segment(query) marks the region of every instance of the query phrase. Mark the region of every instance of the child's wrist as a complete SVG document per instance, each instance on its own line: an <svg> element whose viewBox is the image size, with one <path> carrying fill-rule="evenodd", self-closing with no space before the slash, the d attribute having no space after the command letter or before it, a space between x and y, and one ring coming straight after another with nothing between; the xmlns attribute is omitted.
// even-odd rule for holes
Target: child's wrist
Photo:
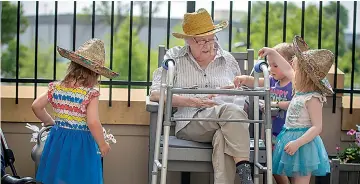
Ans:
<svg viewBox="0 0 360 184"><path fill-rule="evenodd" d="M100 148L106 145L107 144L105 140L100 144L99 145Z"/></svg>
<svg viewBox="0 0 360 184"><path fill-rule="evenodd" d="M279 108L279 102L277 101L275 102L271 102L271 107L274 107Z"/></svg>
<svg viewBox="0 0 360 184"><path fill-rule="evenodd" d="M249 84L250 82L250 84L255 82L252 80L251 81L252 77L247 75L246 75L244 83L248 86Z"/></svg>
<svg viewBox="0 0 360 184"><path fill-rule="evenodd" d="M282 109L283 109L282 106L283 103L281 101L277 101L277 108Z"/></svg>
<svg viewBox="0 0 360 184"><path fill-rule="evenodd" d="M297 139L294 141L298 146L299 147L303 146L303 145L301 141L302 140Z"/></svg>

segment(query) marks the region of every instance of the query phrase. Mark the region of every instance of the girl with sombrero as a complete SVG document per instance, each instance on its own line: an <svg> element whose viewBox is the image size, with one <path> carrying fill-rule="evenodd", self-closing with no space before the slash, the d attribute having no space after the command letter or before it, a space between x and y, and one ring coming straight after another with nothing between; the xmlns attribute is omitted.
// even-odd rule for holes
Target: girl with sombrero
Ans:
<svg viewBox="0 0 360 184"><path fill-rule="evenodd" d="M99 184L103 183L101 157L106 155L110 149L109 144L105 141L102 127L98 115L99 91L94 88L97 84L100 75L110 78L115 78L118 74L105 67L105 54L104 43L98 39L91 39L83 44L79 49L74 52L58 47L59 54L71 61L64 79L58 82L50 82L48 91L43 94L34 101L32 108L36 116L46 125L53 125L44 147L36 176L37 180L45 184ZM52 106L54 111L54 119L46 112L45 107L49 102Z"/></svg>
<svg viewBox="0 0 360 184"><path fill-rule="evenodd" d="M310 183L310 176L324 176L330 172L330 166L328 156L323 143L319 135L322 130L322 110L323 104L326 100L325 96L333 93L330 85L326 78L326 76L332 65L334 60L334 56L332 52L324 49L314 50L310 50L304 40L300 36L295 36L293 43L296 58L293 59L294 72L289 64L275 51L269 48L264 48L259 51L259 56L267 56L267 59L277 62L278 66L288 78L293 79L293 87L295 94L289 106L284 126L277 138L274 152L273 153L273 174L284 175L292 177L292 183L299 184Z"/></svg>

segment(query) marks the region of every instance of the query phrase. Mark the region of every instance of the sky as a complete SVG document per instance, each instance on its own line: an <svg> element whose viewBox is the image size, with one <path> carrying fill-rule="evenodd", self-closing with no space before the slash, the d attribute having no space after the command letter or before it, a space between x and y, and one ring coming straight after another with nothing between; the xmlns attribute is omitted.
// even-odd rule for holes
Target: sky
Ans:
<svg viewBox="0 0 360 184"><path fill-rule="evenodd" d="M184 13L186 13L186 1L171 1L171 18L182 18ZM55 5L54 1L39 1L39 15L48 14L54 14ZM58 14L73 14L73 1L58 1ZM341 4L345 6L348 10L349 20L349 27L344 31L348 32L352 32L353 12L353 1L341 1ZM24 11L24 15L35 15L35 1L23 1ZM230 1L222 0L216 0L215 3L215 11L220 10L229 10L230 5ZM235 10L247 12L248 1L234 1L233 6L233 10ZM196 9L201 8L205 8L210 11L211 9L211 1L207 0L196 0ZM160 5L160 11L152 16L154 17L167 17L167 2L165 2ZM81 1L77 1L77 13L80 13L83 8L92 6L92 1L87 1L83 0ZM357 23L356 32L360 34L360 2L357 5ZM306 1L306 4L312 3L313 4L318 4L319 1ZM301 1L291 1L293 2L301 8ZM134 15L138 15L140 11L136 7L134 10ZM97 1L96 5L101 2ZM128 0L124 2L129 2ZM323 3L327 3L326 1Z"/></svg>

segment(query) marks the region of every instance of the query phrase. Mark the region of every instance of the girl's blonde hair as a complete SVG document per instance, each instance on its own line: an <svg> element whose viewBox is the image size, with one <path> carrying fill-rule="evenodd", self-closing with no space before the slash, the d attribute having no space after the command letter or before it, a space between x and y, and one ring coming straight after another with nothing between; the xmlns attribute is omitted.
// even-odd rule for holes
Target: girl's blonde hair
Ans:
<svg viewBox="0 0 360 184"><path fill-rule="evenodd" d="M296 94L294 93L295 91L302 92L317 91L321 91L319 87L317 87L306 72L300 68L298 63L300 62L298 60L295 56L294 59L296 64L295 71L295 76L292 83L293 83L293 94Z"/></svg>
<svg viewBox="0 0 360 184"><path fill-rule="evenodd" d="M96 73L72 61L68 67L67 72L64 78L61 82L61 83L65 85L69 85L74 84L75 86L92 87L97 85L98 83L99 74Z"/></svg>
<svg viewBox="0 0 360 184"><path fill-rule="evenodd" d="M294 48L293 50L293 45L289 43L279 43L281 44L277 44L274 48L277 52L281 54L284 58L285 59L289 62L292 60L295 55Z"/></svg>

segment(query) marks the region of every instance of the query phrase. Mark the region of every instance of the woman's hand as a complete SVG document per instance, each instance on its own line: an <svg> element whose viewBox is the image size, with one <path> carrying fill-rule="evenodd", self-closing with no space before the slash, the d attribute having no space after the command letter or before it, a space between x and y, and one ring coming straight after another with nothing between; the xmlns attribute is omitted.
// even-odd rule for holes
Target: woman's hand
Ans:
<svg viewBox="0 0 360 184"><path fill-rule="evenodd" d="M235 86L235 87L239 87L244 85L247 86L247 82L250 77L246 75L240 75L242 76L237 76L235 77L233 82Z"/></svg>
<svg viewBox="0 0 360 184"><path fill-rule="evenodd" d="M219 88L221 89L234 89L235 87L235 85L232 84L230 85L225 86Z"/></svg>
<svg viewBox="0 0 360 184"><path fill-rule="evenodd" d="M212 106L219 105L216 102L210 99L204 98L190 98L190 107L205 108L214 107Z"/></svg>
<svg viewBox="0 0 360 184"><path fill-rule="evenodd" d="M235 85L228 85L226 86L224 86L216 89L234 89L235 87ZM210 94L207 96L210 100L211 99L215 97L219 95L217 94Z"/></svg>

